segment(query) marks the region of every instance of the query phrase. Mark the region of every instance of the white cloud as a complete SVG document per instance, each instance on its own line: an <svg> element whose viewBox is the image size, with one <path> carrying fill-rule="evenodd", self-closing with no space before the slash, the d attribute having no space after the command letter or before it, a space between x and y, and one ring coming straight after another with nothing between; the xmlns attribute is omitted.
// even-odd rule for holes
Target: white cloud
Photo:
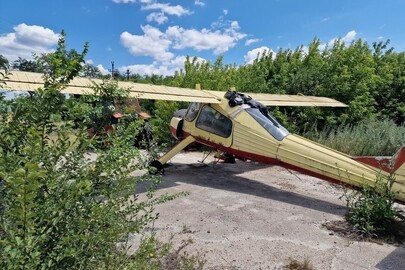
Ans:
<svg viewBox="0 0 405 270"><path fill-rule="evenodd" d="M167 70L160 67L160 68L152 64L148 65L135 65L123 66L119 68L120 73L125 73L128 69L130 72L130 74L139 74L143 76L144 75L153 75L151 74L161 75L165 74Z"/></svg>
<svg viewBox="0 0 405 270"><path fill-rule="evenodd" d="M238 32L239 27L237 22L232 22L230 27L226 29L213 31L205 28L201 30L191 29L185 29L179 26L173 26L168 28L166 32L168 38L172 40L174 44L173 47L175 49L183 49L190 48L194 49L198 51L207 50L214 50L214 54L219 54L227 51L231 48L235 46L237 42L245 37L246 35L242 33Z"/></svg>
<svg viewBox="0 0 405 270"><path fill-rule="evenodd" d="M158 24L162 24L168 21L168 17L165 15L168 15L180 17L186 15L190 15L194 13L180 5L172 5L169 3L159 3L155 0L112 0L113 2L126 4L131 3L139 3L143 4L140 10L157 10L157 12L153 12L147 16L147 21L151 22L154 21L158 23ZM199 5L204 4L203 2L197 1Z"/></svg>
<svg viewBox="0 0 405 270"><path fill-rule="evenodd" d="M172 15L180 17L184 15L189 15L193 13L179 5L177 5L173 6L167 3L159 3L155 2L153 3L149 3L141 8L143 10L160 10L160 12L165 14Z"/></svg>
<svg viewBox="0 0 405 270"><path fill-rule="evenodd" d="M228 14L228 10L227 9L223 9L223 14L226 15Z"/></svg>
<svg viewBox="0 0 405 270"><path fill-rule="evenodd" d="M96 66L100 72L104 75L109 75L110 73L111 72L107 69L103 67L104 66L100 64ZM89 59L85 61L86 63L94 66L94 61L91 59Z"/></svg>
<svg viewBox="0 0 405 270"><path fill-rule="evenodd" d="M246 65L247 64L251 64L255 61L254 60L263 56L263 54L266 55L270 55L268 54L273 53L273 57L275 57L274 51L272 49L265 46L261 46L263 47L252 49L254 50L248 51L248 52L244 57Z"/></svg>
<svg viewBox="0 0 405 270"><path fill-rule="evenodd" d="M102 66L101 64L100 64L96 66L103 75L109 75L110 73L110 71Z"/></svg>
<svg viewBox="0 0 405 270"><path fill-rule="evenodd" d="M158 23L158 24L162 24L168 21L168 17L163 14L165 13L159 12L153 12L147 16L147 21L152 22L150 21L154 21Z"/></svg>
<svg viewBox="0 0 405 270"><path fill-rule="evenodd" d="M234 21L229 23L228 27L220 30L210 30L205 28L201 30L191 29L185 29L179 26L169 26L165 32L160 31L159 29L149 25L141 26L141 28L144 33L143 35L135 35L128 32L123 32L120 37L122 45L127 48L132 55L137 56L149 56L154 58L154 60L165 61L172 59L175 55L169 51L172 49L180 50L190 48L199 51L208 50L212 50L216 55L227 51L236 45L238 41L244 38L247 35L240 32L238 22Z"/></svg>
<svg viewBox="0 0 405 270"><path fill-rule="evenodd" d="M55 33L51 29L40 26L34 25L26 25L25 22L14 27L14 32L3 35L0 36L0 54L6 57L9 61L13 61L21 57L29 60L33 59L33 54L49 53L54 50L54 48L57 43L59 38L59 34Z"/></svg>
<svg viewBox="0 0 405 270"><path fill-rule="evenodd" d="M205 3L200 0L195 0L195 3L193 4L200 6L205 6Z"/></svg>
<svg viewBox="0 0 405 270"><path fill-rule="evenodd" d="M133 3L150 3L154 1L155 0L111 0L115 3L119 3L117 4L124 3L122 4Z"/></svg>
<svg viewBox="0 0 405 270"><path fill-rule="evenodd" d="M165 35L160 30L149 25L141 26L141 27L145 35L134 35L127 32L123 32L120 37L121 44L128 49L132 55L139 56L150 56L155 59L159 59L166 60L173 58L174 55L172 53L168 52L171 41L165 37Z"/></svg>
<svg viewBox="0 0 405 270"><path fill-rule="evenodd" d="M331 19L328 17L326 17L322 19L321 20L322 23L325 22L329 21Z"/></svg>
<svg viewBox="0 0 405 270"><path fill-rule="evenodd" d="M337 41L339 39L346 44L348 44L355 40L357 34L355 30L351 30L353 31L349 31L344 37L338 38L337 37L332 39L328 42L320 45L320 50L324 50L327 47L332 47L336 40Z"/></svg>
<svg viewBox="0 0 405 270"><path fill-rule="evenodd" d="M126 72L126 70L130 70L131 74L149 75L154 74L158 75L169 76L174 75L175 71L178 71L183 68L184 70L184 63L186 60L186 56L178 56L168 61L155 61L151 64L147 65L132 65L120 67L119 70L122 73ZM199 57L198 61L206 61Z"/></svg>
<svg viewBox="0 0 405 270"><path fill-rule="evenodd" d="M240 27L237 21L232 21L231 24L231 29L237 30L241 28Z"/></svg>
<svg viewBox="0 0 405 270"><path fill-rule="evenodd" d="M256 43L260 41L260 39L249 39L245 41L245 45L248 46L254 43Z"/></svg>
<svg viewBox="0 0 405 270"><path fill-rule="evenodd" d="M343 42L348 43L353 42L351 41L355 40L357 34L356 31L352 30L353 31L348 32L342 39Z"/></svg>

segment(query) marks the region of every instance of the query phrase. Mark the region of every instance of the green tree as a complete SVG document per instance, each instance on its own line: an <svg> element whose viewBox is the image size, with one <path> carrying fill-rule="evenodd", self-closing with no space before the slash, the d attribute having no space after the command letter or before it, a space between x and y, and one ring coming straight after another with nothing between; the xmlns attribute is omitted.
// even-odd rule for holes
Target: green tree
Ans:
<svg viewBox="0 0 405 270"><path fill-rule="evenodd" d="M42 54L35 57L36 61L43 69L45 81L45 88L51 88L60 87L67 84L70 81L76 76L78 75L82 68L82 65L85 63L84 58L88 51L88 42L85 43L83 51L79 53L75 50L67 50L65 40L66 35L64 31L62 31L58 42L58 46L55 52L47 54Z"/></svg>
<svg viewBox="0 0 405 270"><path fill-rule="evenodd" d="M328 66L326 71L328 75L325 85L325 95L329 90L330 94L328 96L339 100L349 105L350 109L346 113L341 116L341 120L355 123L363 119L374 117L376 112L375 107L376 102L374 98L376 77L374 71L373 57L370 49L367 43L360 39L352 42L346 49L345 43L340 40L336 40L327 59Z"/></svg>
<svg viewBox="0 0 405 270"><path fill-rule="evenodd" d="M20 57L12 63L12 68L18 70L22 71L35 72L42 72L43 70L41 66L35 61L33 60L28 60Z"/></svg>
<svg viewBox="0 0 405 270"><path fill-rule="evenodd" d="M94 147L94 141L88 138L86 127L72 125L77 110L87 115L89 109L85 104L81 108L79 99L72 99L69 104L59 93L63 84L67 83L79 73L87 50L86 44L82 53L66 49L65 36L62 32L57 51L40 57L47 69L44 88L37 91L30 97L22 96L10 102L12 118L8 118L7 112L0 110L1 118L8 120L0 123L0 269L115 269L124 268L131 260L126 251L125 241L131 233L137 233L147 224L157 217L153 210L154 205L176 197L168 195L153 198L153 192L160 179L146 175L132 176L133 171L143 169L148 162L147 157L141 157L137 149L133 148L133 138L136 134L136 124L128 126L117 125L114 138L106 138L106 142L110 143L110 148L102 151ZM144 201L139 201L134 194L138 182L149 180L149 191ZM108 94L113 95L120 89L110 86ZM97 108L105 104L95 104Z"/></svg>
<svg viewBox="0 0 405 270"><path fill-rule="evenodd" d="M101 73L99 69L91 64L87 63L86 62L83 66L81 71L79 75L83 77L96 78L103 78L103 74Z"/></svg>
<svg viewBox="0 0 405 270"><path fill-rule="evenodd" d="M404 70L405 66L405 53L395 53L392 48L388 48L389 40L385 42L379 42L373 43L373 50L374 64L376 76L376 94L377 110L380 117L392 119L398 124L405 123L405 74Z"/></svg>
<svg viewBox="0 0 405 270"><path fill-rule="evenodd" d="M0 69L9 69L9 62L7 58L2 55L0 55Z"/></svg>

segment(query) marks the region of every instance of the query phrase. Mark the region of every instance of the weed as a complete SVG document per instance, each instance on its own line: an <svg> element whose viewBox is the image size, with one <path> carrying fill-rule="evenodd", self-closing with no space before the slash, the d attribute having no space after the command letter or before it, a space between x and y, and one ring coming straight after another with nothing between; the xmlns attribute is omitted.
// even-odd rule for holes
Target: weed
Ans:
<svg viewBox="0 0 405 270"><path fill-rule="evenodd" d="M400 210L396 210L393 206L394 203L395 193L390 190L396 179L392 175L387 178L381 174L377 175L375 186L373 187L365 185L360 189L351 193L346 192L343 196L346 200L347 206L346 220L359 232L370 236L374 234L379 235L396 235L398 227L398 222L405 219Z"/></svg>
<svg viewBox="0 0 405 270"><path fill-rule="evenodd" d="M125 267L125 269L134 269L157 270L202 270L206 262L203 254L192 255L188 254L184 249L194 242L191 239L183 240L181 245L177 248L174 248L172 242L162 243L156 239L155 235L151 235L151 236L144 238L136 253L130 258L132 258Z"/></svg>
<svg viewBox="0 0 405 270"><path fill-rule="evenodd" d="M183 224L181 233L185 234L189 233L193 233L195 232L191 230L190 226L189 226L185 224Z"/></svg>
<svg viewBox="0 0 405 270"><path fill-rule="evenodd" d="M312 270L314 269L309 259L307 257L302 261L290 258L288 264L284 266L284 269L293 270Z"/></svg>

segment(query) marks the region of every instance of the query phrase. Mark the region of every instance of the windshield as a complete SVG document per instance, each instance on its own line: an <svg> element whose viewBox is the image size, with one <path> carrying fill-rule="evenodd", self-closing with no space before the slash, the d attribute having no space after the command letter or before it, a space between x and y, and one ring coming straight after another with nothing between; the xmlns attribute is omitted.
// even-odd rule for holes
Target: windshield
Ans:
<svg viewBox="0 0 405 270"><path fill-rule="evenodd" d="M280 141L286 137L289 133L287 129L286 129L278 123L276 119L269 115L267 117L261 113L259 109L257 108L247 108L246 111L264 128L277 140Z"/></svg>
<svg viewBox="0 0 405 270"><path fill-rule="evenodd" d="M195 119L198 114L199 110L200 110L201 104L199 103L194 102L190 104L185 117L185 120L191 122Z"/></svg>

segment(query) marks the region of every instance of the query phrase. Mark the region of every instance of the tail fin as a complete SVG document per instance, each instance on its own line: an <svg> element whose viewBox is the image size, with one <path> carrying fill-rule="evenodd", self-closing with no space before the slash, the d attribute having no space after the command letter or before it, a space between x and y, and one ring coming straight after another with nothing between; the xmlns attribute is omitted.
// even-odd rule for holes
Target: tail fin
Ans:
<svg viewBox="0 0 405 270"><path fill-rule="evenodd" d="M392 161L392 172L399 175L404 175L405 177L405 146L404 146L393 156Z"/></svg>

